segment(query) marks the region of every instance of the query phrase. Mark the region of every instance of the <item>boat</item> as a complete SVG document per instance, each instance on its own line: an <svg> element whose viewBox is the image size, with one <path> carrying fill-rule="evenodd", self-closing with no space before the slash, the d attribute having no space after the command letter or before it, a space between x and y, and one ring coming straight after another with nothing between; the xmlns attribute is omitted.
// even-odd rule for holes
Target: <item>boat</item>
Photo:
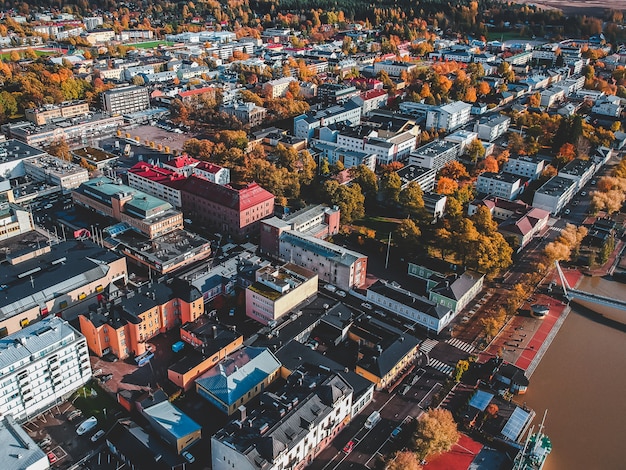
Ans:
<svg viewBox="0 0 626 470"><path fill-rule="evenodd" d="M537 304L533 304L531 307L531 315L536 318L543 318L548 314L550 310L550 306L549 305Z"/></svg>
<svg viewBox="0 0 626 470"><path fill-rule="evenodd" d="M535 434L531 428L523 449L518 453L514 461L513 470L541 470L545 464L545 460L552 450L552 445L548 436L543 433L544 426L547 410L546 410L538 430Z"/></svg>

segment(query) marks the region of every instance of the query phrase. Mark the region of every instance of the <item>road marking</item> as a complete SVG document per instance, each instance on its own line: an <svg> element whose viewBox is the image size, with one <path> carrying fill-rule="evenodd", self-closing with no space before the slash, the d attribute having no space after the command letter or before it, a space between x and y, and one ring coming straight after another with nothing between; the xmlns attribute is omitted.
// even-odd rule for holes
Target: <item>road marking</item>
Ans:
<svg viewBox="0 0 626 470"><path fill-rule="evenodd" d="M439 360L430 357L428 365L433 368L443 373L448 376L450 376L455 369L455 368Z"/></svg>
<svg viewBox="0 0 626 470"><path fill-rule="evenodd" d="M458 339L456 338L453 338L446 340L446 343L452 346L470 354L472 354L475 350L474 346Z"/></svg>
<svg viewBox="0 0 626 470"><path fill-rule="evenodd" d="M418 403L418 407L423 408L422 405L426 399L430 399L430 396L433 392L435 388L441 388L444 386L440 383L438 382L433 385L433 386L420 402Z"/></svg>
<svg viewBox="0 0 626 470"><path fill-rule="evenodd" d="M438 343L439 345L439 341L432 339L425 339L419 346L419 351L426 353L429 353Z"/></svg>

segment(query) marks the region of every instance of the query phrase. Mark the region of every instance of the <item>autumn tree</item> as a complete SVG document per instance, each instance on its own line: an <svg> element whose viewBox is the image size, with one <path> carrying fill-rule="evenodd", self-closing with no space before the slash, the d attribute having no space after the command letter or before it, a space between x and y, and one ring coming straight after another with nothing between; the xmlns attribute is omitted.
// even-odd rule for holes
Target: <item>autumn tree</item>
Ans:
<svg viewBox="0 0 626 470"><path fill-rule="evenodd" d="M408 451L400 451L395 453L391 459L386 463L385 470L421 470L422 468L417 457L414 452Z"/></svg>
<svg viewBox="0 0 626 470"><path fill-rule="evenodd" d="M510 153L514 155L522 155L526 153L526 146L524 140L521 135L515 132L511 131L508 135L508 142L507 147Z"/></svg>
<svg viewBox="0 0 626 470"><path fill-rule="evenodd" d="M46 148L46 150L49 154L57 157L67 161L72 161L71 151L69 146L64 137L50 143Z"/></svg>
<svg viewBox="0 0 626 470"><path fill-rule="evenodd" d="M454 378L456 382L460 382L462 378L462 377L469 368L469 362L465 360L459 360L456 365L454 374Z"/></svg>
<svg viewBox="0 0 626 470"><path fill-rule="evenodd" d="M378 180L376 175L370 168L365 165L359 165L349 169L350 176L352 177L354 182L359 184L363 190L366 199L375 198L378 191Z"/></svg>
<svg viewBox="0 0 626 470"><path fill-rule="evenodd" d="M575 159L576 153L576 149L574 145L570 143L564 143L560 148L555 158L556 162L557 162L559 167L563 166L568 163Z"/></svg>
<svg viewBox="0 0 626 470"><path fill-rule="evenodd" d="M477 168L477 172L480 173L488 172L497 173L499 172L499 166L497 160L493 156L489 156L478 163Z"/></svg>
<svg viewBox="0 0 626 470"><path fill-rule="evenodd" d="M401 206L410 217L414 218L418 218L422 216L424 211L424 207L423 192L420 186L417 182L412 181L408 183L406 187L400 191L398 199Z"/></svg>
<svg viewBox="0 0 626 470"><path fill-rule="evenodd" d="M422 459L428 456L440 454L449 451L458 441L460 437L457 427L451 412L442 408L438 408L427 411L420 417L415 434L415 439L414 443L418 457Z"/></svg>
<svg viewBox="0 0 626 470"><path fill-rule="evenodd" d="M458 187L458 183L454 180L446 177L441 177L437 182L436 192L440 194L449 195L453 194Z"/></svg>
<svg viewBox="0 0 626 470"><path fill-rule="evenodd" d="M484 158L485 154L485 149L483 145L480 140L474 139L466 148L466 152L471 162L476 163L478 159Z"/></svg>
<svg viewBox="0 0 626 470"><path fill-rule="evenodd" d="M382 176L380 180L380 189L385 201L396 203L397 204L402 184L401 180L398 174L394 172L390 173L387 173Z"/></svg>
<svg viewBox="0 0 626 470"><path fill-rule="evenodd" d="M326 195L327 202L331 205L336 205L340 208L341 214L341 219L342 223L349 223L356 219L360 219L364 217L364 198L361 187L356 183L350 186L344 185L340 185L336 180L327 180L323 186L323 190Z"/></svg>
<svg viewBox="0 0 626 470"><path fill-rule="evenodd" d="M464 165L460 162L456 160L452 160L443 166L439 173L439 178L443 177L451 179L456 181L469 178L469 174L466 169Z"/></svg>

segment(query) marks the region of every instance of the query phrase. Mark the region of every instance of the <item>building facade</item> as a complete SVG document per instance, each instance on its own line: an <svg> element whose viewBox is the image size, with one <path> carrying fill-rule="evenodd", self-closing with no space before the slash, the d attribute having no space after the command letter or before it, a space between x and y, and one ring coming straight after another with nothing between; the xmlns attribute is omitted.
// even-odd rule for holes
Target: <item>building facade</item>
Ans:
<svg viewBox="0 0 626 470"><path fill-rule="evenodd" d="M148 88L137 86L127 86L108 90L102 93L102 108L108 113L112 115L121 114L127 114L147 109L150 105Z"/></svg>

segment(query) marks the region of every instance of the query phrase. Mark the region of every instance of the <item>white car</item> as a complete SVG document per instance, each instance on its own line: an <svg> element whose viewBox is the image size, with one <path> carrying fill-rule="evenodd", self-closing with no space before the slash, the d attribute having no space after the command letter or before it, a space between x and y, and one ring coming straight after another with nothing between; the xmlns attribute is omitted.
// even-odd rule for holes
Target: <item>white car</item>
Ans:
<svg viewBox="0 0 626 470"><path fill-rule="evenodd" d="M190 452L186 451L185 451L181 454L187 461L187 462L191 464L191 463L195 462L195 458L194 457Z"/></svg>
<svg viewBox="0 0 626 470"><path fill-rule="evenodd" d="M339 290L336 293L338 296L343 298L347 295L345 291Z"/></svg>
<svg viewBox="0 0 626 470"><path fill-rule="evenodd" d="M94 428L97 424L97 419L95 416L91 416L80 424L76 431L77 435L82 435L88 432Z"/></svg>
<svg viewBox="0 0 626 470"><path fill-rule="evenodd" d="M99 430L92 436L91 436L90 440L93 442L97 442L100 438L104 436L105 432L104 430Z"/></svg>

